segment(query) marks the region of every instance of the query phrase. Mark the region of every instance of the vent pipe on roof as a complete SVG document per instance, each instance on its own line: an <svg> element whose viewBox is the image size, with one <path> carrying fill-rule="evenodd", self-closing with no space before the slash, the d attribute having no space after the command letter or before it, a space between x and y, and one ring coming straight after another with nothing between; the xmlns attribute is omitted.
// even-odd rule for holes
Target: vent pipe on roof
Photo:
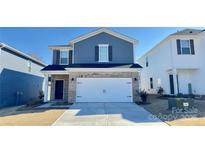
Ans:
<svg viewBox="0 0 205 154"><path fill-rule="evenodd" d="M6 45L2 43L0 43L0 48L4 48Z"/></svg>

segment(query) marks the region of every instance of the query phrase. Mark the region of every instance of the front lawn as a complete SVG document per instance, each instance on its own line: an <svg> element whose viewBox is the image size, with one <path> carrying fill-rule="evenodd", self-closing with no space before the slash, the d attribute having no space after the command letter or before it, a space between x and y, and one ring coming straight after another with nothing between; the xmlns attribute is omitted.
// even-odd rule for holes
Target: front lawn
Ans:
<svg viewBox="0 0 205 154"><path fill-rule="evenodd" d="M49 110L39 109L34 109L18 110L19 107L10 107L12 108L1 109L0 112L0 126L48 126L53 124L65 111L65 109L53 109Z"/></svg>
<svg viewBox="0 0 205 154"><path fill-rule="evenodd" d="M194 113L176 113L170 110L166 110L168 109L168 100L166 99L159 99L158 97L154 96L149 96L147 101L152 103L144 105L139 105L160 119L165 122L169 125L174 126L205 126L205 101L199 100L195 100L196 107L193 112Z"/></svg>

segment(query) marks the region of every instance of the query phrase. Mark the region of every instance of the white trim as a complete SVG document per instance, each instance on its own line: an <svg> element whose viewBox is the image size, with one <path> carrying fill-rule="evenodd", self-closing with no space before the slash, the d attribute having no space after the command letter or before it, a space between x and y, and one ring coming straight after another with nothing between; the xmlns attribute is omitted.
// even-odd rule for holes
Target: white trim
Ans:
<svg viewBox="0 0 205 154"><path fill-rule="evenodd" d="M69 72L133 72L140 71L140 68L67 68L65 69Z"/></svg>
<svg viewBox="0 0 205 154"><path fill-rule="evenodd" d="M66 68L66 71L40 71L44 74L53 74L57 75L57 74L59 75L63 74L61 75L66 75L67 73L67 75L72 72L141 72L142 68Z"/></svg>
<svg viewBox="0 0 205 154"><path fill-rule="evenodd" d="M44 79L42 89L44 93L44 102L47 102L48 100L48 75L44 75Z"/></svg>
<svg viewBox="0 0 205 154"><path fill-rule="evenodd" d="M72 59L72 64L74 64L74 44L73 47L72 52L73 50Z"/></svg>
<svg viewBox="0 0 205 154"><path fill-rule="evenodd" d="M55 79L54 93L54 100L64 100L64 92L65 86L64 88L65 84L64 86L65 80L63 79ZM63 94L62 99L57 99L55 98L56 86L56 81L63 81Z"/></svg>
<svg viewBox="0 0 205 154"><path fill-rule="evenodd" d="M98 62L104 63L108 63L109 61L109 44L98 44ZM107 60L103 61L104 60L100 60L100 47L107 47Z"/></svg>
<svg viewBox="0 0 205 154"><path fill-rule="evenodd" d="M108 44L98 44L98 46L104 46L108 47L110 45Z"/></svg>
<svg viewBox="0 0 205 154"><path fill-rule="evenodd" d="M80 41L84 40L88 38L96 35L100 33L104 32L119 38L134 44L137 44L138 42L138 41L134 39L124 35L110 30L106 28L101 28L93 32L91 32L89 33L76 38L70 41L70 44L73 44Z"/></svg>
<svg viewBox="0 0 205 154"><path fill-rule="evenodd" d="M0 46L0 75L3 69L2 59L1 61L2 58L1 57L2 51Z"/></svg>
<svg viewBox="0 0 205 154"><path fill-rule="evenodd" d="M65 50L61 50L59 51L60 53L59 59L60 58L59 60L60 64L61 65L68 65L69 63L69 51ZM67 63L66 64L62 64L61 60L61 56L61 52L67 52L67 57L68 55L67 59Z"/></svg>
<svg viewBox="0 0 205 154"><path fill-rule="evenodd" d="M64 75L68 74L68 71L41 71L42 73L46 75L47 74L60 75Z"/></svg>
<svg viewBox="0 0 205 154"><path fill-rule="evenodd" d="M181 50L181 54L177 54L180 55L191 55L191 50L190 39L180 39L180 44ZM190 53L188 54L184 54L182 48L182 41L188 41L189 43L189 49Z"/></svg>
<svg viewBox="0 0 205 154"><path fill-rule="evenodd" d="M50 46L48 47L51 51L56 50L72 50L74 48L72 47L66 47L54 46Z"/></svg>

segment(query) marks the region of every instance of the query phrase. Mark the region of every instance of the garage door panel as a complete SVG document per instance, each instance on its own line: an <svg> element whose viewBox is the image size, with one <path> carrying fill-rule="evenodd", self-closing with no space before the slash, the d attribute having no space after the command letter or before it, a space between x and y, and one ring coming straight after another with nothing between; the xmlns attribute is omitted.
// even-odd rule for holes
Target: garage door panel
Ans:
<svg viewBox="0 0 205 154"><path fill-rule="evenodd" d="M79 102L132 102L132 79L130 78L78 78L77 80L76 97L76 101Z"/></svg>

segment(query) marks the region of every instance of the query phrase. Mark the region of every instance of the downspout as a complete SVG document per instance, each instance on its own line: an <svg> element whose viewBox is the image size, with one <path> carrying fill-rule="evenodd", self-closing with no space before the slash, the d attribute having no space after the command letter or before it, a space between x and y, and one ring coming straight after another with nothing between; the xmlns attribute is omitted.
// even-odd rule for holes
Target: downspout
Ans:
<svg viewBox="0 0 205 154"><path fill-rule="evenodd" d="M6 45L2 43L0 43L0 73L0 75L3 68L2 67L2 63L1 56L2 50L1 49L5 47Z"/></svg>
<svg viewBox="0 0 205 154"><path fill-rule="evenodd" d="M4 48L6 46L2 43L0 43L0 102L1 100L1 90L2 92L1 85L1 73L3 69L2 60L1 56L2 52L2 48Z"/></svg>

